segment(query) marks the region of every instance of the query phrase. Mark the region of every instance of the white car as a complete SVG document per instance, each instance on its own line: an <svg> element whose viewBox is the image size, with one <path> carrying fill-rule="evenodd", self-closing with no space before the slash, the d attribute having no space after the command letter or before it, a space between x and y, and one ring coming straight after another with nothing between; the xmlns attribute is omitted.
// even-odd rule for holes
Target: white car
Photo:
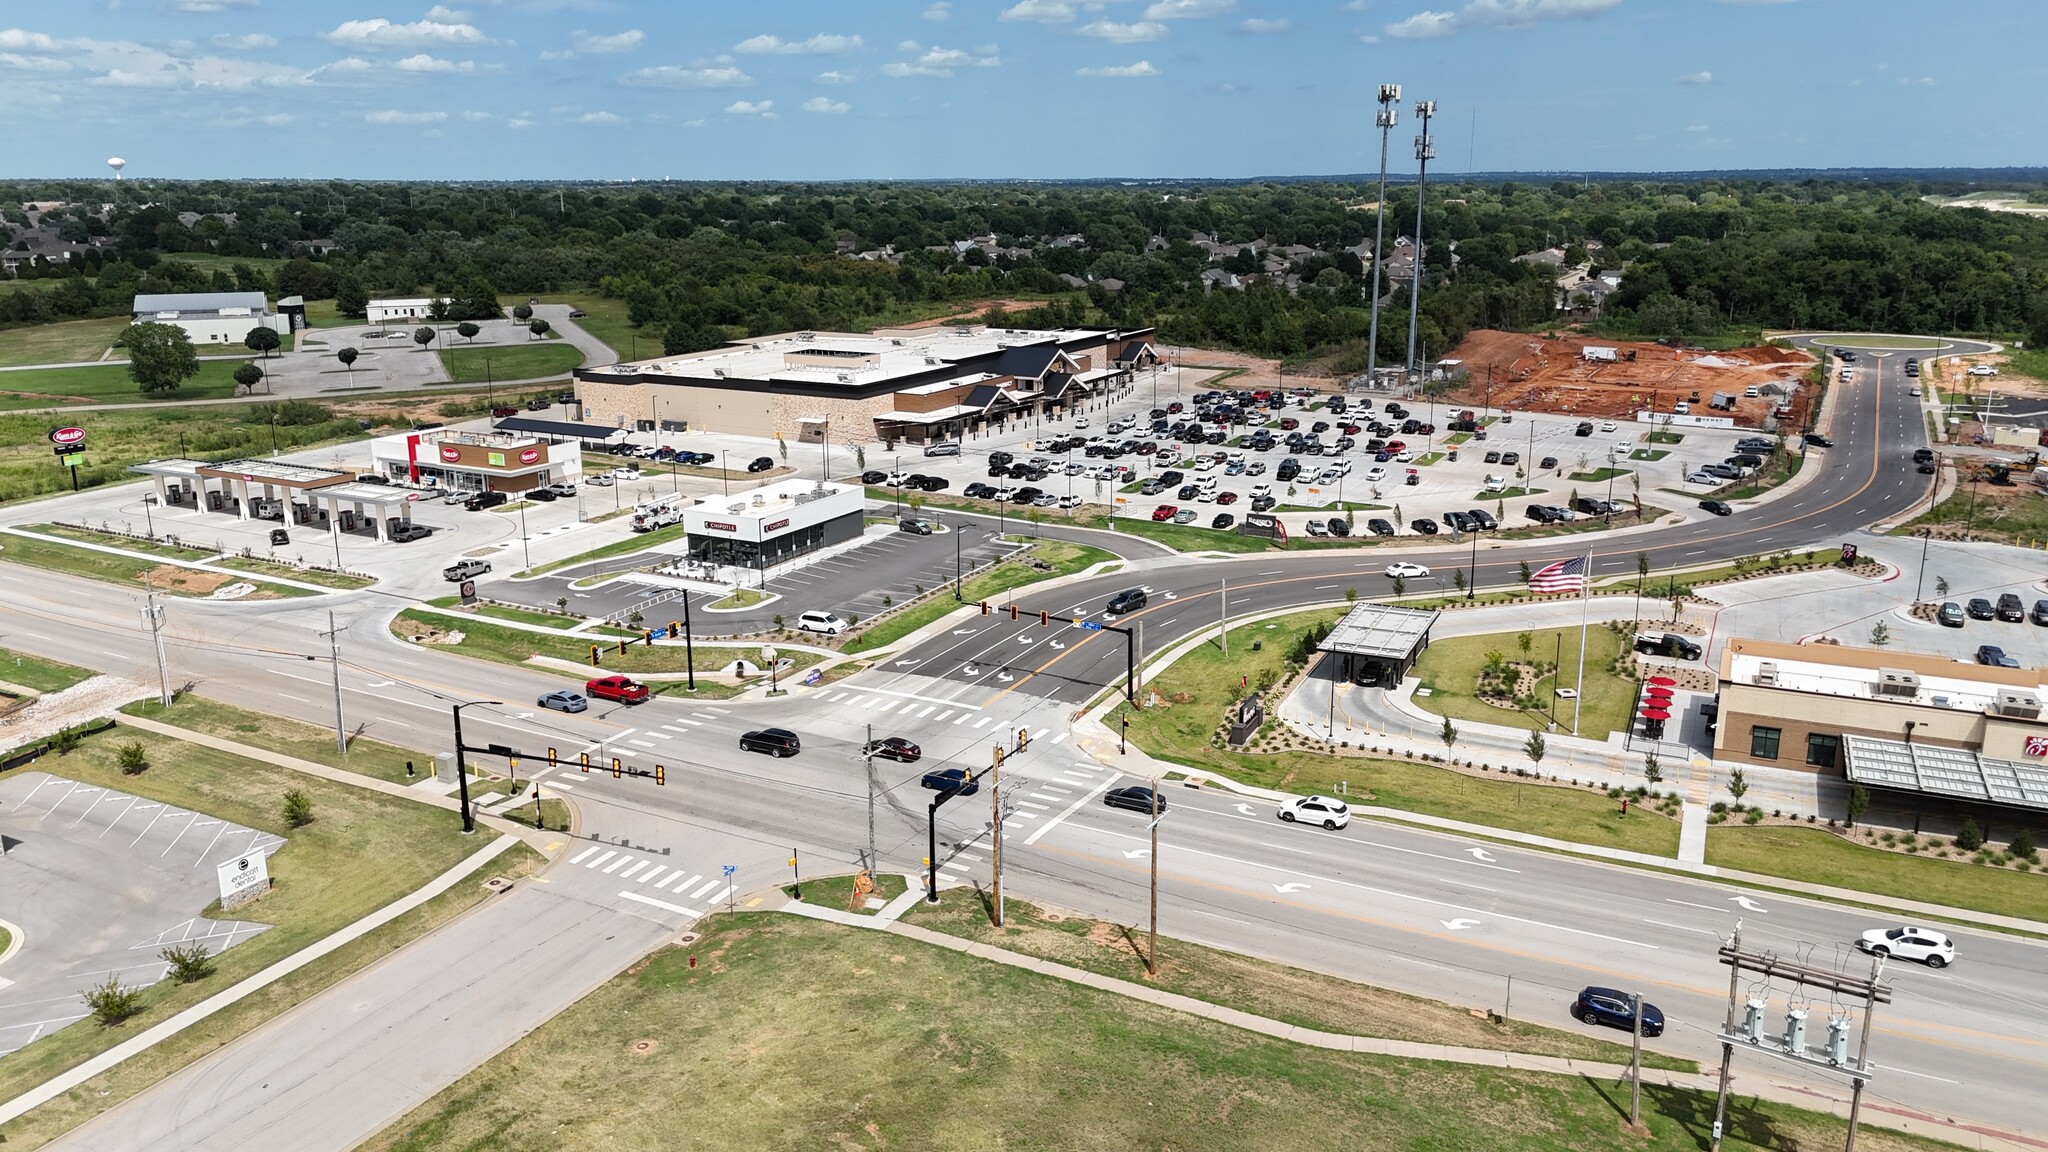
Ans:
<svg viewBox="0 0 2048 1152"><path fill-rule="evenodd" d="M1012 486L1005 486L997 490L993 498L999 502L1009 502L1013 499L1016 488Z"/></svg>
<svg viewBox="0 0 2048 1152"><path fill-rule="evenodd" d="M1412 450L1404 450L1394 455L1394 460L1399 463L1405 464L1410 463L1415 459L1416 455Z"/></svg>
<svg viewBox="0 0 2048 1152"><path fill-rule="evenodd" d="M585 483L591 486L604 487L613 486L614 478L608 474L600 473L586 478Z"/></svg>
<svg viewBox="0 0 2048 1152"><path fill-rule="evenodd" d="M1689 484L1712 486L1718 486L1726 482L1724 478L1702 471L1696 471L1686 476L1685 482Z"/></svg>
<svg viewBox="0 0 2048 1152"><path fill-rule="evenodd" d="M1080 476L1085 474L1087 470L1085 465L1077 462L1070 462L1066 464L1062 470L1065 475L1072 476Z"/></svg>
<svg viewBox="0 0 2048 1152"><path fill-rule="evenodd" d="M1953 962L1956 950L1953 941L1943 933L1922 927L1904 926L1888 929L1872 929L1864 932L1857 942L1857 947L1864 952L1880 956L1892 956L1924 962L1935 968L1942 968Z"/></svg>
<svg viewBox="0 0 2048 1152"><path fill-rule="evenodd" d="M1217 467L1217 461L1212 457L1205 456L1198 458L1194 463L1192 468L1196 471L1210 471Z"/></svg>
<svg viewBox="0 0 2048 1152"><path fill-rule="evenodd" d="M1305 797L1296 797L1283 802L1278 808L1277 815L1282 822L1318 824L1329 831L1348 826L1350 815L1347 805L1338 799L1313 795Z"/></svg>
<svg viewBox="0 0 2048 1152"><path fill-rule="evenodd" d="M1599 431L1605 433L1610 433L1617 430L1617 424L1611 420L1602 420L1599 425Z"/></svg>
<svg viewBox="0 0 2048 1152"><path fill-rule="evenodd" d="M1369 468L1364 472L1363 479L1370 483L1378 483L1386 478L1386 468L1376 465Z"/></svg>
<svg viewBox="0 0 2048 1152"><path fill-rule="evenodd" d="M1057 504L1059 508L1068 509L1080 507L1084 501L1083 497L1077 495L1069 494L1058 498Z"/></svg>
<svg viewBox="0 0 2048 1152"><path fill-rule="evenodd" d="M900 487L907 478L908 474L900 472L892 472L886 477L885 484L892 487Z"/></svg>
<svg viewBox="0 0 2048 1152"><path fill-rule="evenodd" d="M1488 493L1500 493L1505 491L1507 484L1504 476L1497 474L1490 474L1485 477L1484 490Z"/></svg>
<svg viewBox="0 0 2048 1152"><path fill-rule="evenodd" d="M1073 425L1074 428L1084 430L1090 428L1090 422L1088 418L1084 416L1076 419Z"/></svg>
<svg viewBox="0 0 2048 1152"><path fill-rule="evenodd" d="M1272 484L1263 482L1253 485L1250 491L1250 497L1255 498L1272 495L1273 488Z"/></svg>
<svg viewBox="0 0 2048 1152"><path fill-rule="evenodd" d="M1994 376L1998 375L1999 370L1995 367L1988 365L1979 364L1971 367L1967 372L1973 376Z"/></svg>
<svg viewBox="0 0 2048 1152"><path fill-rule="evenodd" d="M1430 569L1426 566L1411 562L1396 562L1388 565L1385 570L1385 575L1390 578L1410 578L1427 577L1430 573Z"/></svg>
<svg viewBox="0 0 2048 1152"><path fill-rule="evenodd" d="M617 466L612 469L611 475L615 478L622 480L639 480L641 475L638 469L626 466Z"/></svg>

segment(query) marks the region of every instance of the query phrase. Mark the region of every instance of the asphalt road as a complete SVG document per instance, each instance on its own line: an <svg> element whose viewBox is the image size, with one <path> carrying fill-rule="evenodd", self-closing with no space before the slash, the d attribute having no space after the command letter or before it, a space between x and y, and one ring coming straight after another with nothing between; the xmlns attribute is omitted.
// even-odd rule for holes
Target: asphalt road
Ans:
<svg viewBox="0 0 2048 1152"><path fill-rule="evenodd" d="M345 623L342 699L349 729L420 749L444 748L451 700L506 700L465 710L465 735L536 752L545 747L670 766L667 786L558 768L542 784L576 803L583 833L643 858L687 864L691 892L712 865L741 864L743 889L769 883L790 848L817 871L849 868L871 841L884 868L915 871L926 855L924 769L948 764L978 769L1021 726L1033 746L1007 763L1006 880L1012 893L1135 924L1146 902L1142 819L1098 805L1116 770L1077 754L1067 739L1074 701L1122 673L1122 654L1106 635L979 619L823 693L761 705L659 699L639 707L601 706L577 717L537 712L522 703L562 681L550 675L419 650L388 637L389 598L359 593L294 604L172 604L169 651L175 679L217 697L317 724L332 723L330 687L317 632L331 603ZM1590 981L1642 988L1674 1018L1661 1049L1705 1056L1726 984L1711 954L1738 916L1753 942L1862 970L1842 945L1877 920L1825 905L1367 823L1334 834L1279 825L1266 808L1207 793L1174 794L1161 845L1161 907L1167 933L1566 1027L1568 994ZM275 1147L345 1149L707 908L684 897L649 906L626 869L575 848L544 878L350 981L53 1146L138 1149L197 1122L223 1147L260 1130ZM1877 1101L2029 1132L2048 1033L2048 966L2033 941L1961 931L1963 960L1944 973L1895 964L1896 1002L1879 1016ZM1783 547L1826 546L1925 492L1905 456L1924 434L1897 372L1876 366L1839 391L1822 472L1796 495L1732 516L1593 542L1597 571L1633 570L1637 549L1660 567ZM1341 583L1374 592L1386 554L1261 555L1200 565L1137 561L1134 571L1019 600L1034 610L1089 606L1134 583L1155 587L1145 645L1152 650L1216 617L1219 579L1230 578L1232 613L1342 597ZM128 597L100 586L0 564L0 643L154 680L154 658ZM986 881L990 814L985 797L956 800L936 816L941 874ZM1481 583L1514 583L1517 562L1570 555L1552 542L1481 549ZM770 721L803 733L803 755L783 761L739 751L738 733ZM869 734L908 736L926 749L920 764L863 763L858 750ZM246 1073L257 1087L216 1090L219 1073ZM430 1023L483 1021L479 1037ZM1434 566L1456 561L1442 550L1412 556ZM1789 1002L1782 988L1771 999L1774 1028ZM374 1005L367 1019L346 1020L357 1003Z"/></svg>

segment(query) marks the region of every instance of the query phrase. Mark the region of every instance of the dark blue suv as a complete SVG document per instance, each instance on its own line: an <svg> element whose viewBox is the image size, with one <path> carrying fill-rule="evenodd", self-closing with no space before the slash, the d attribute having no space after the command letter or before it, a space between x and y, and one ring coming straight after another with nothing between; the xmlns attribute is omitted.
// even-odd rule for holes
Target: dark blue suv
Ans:
<svg viewBox="0 0 2048 1152"><path fill-rule="evenodd" d="M1632 1031L1635 1026L1631 998L1627 993L1610 988L1590 986L1580 992L1572 1008L1572 1014L1585 1023L1603 1025ZM1641 1006L1642 1034L1646 1037L1657 1037L1664 1031L1665 1020L1661 1010L1645 1001Z"/></svg>

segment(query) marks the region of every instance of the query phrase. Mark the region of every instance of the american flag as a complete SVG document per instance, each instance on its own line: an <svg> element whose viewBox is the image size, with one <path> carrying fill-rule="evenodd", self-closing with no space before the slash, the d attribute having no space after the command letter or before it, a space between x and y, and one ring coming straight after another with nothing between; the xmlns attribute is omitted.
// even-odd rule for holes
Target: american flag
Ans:
<svg viewBox="0 0 2048 1152"><path fill-rule="evenodd" d="M1528 585L1531 592L1541 594L1583 591L1586 586L1586 561L1582 558L1573 558L1548 565L1531 574Z"/></svg>

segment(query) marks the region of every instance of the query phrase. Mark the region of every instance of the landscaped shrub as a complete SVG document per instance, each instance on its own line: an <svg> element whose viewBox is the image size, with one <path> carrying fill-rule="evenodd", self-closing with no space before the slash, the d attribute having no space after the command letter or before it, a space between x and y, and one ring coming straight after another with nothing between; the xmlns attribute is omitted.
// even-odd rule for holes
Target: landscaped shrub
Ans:
<svg viewBox="0 0 2048 1152"><path fill-rule="evenodd" d="M1983 835L1973 819L1965 819L1959 832L1955 839L1956 846L1962 850L1975 852L1984 845Z"/></svg>

